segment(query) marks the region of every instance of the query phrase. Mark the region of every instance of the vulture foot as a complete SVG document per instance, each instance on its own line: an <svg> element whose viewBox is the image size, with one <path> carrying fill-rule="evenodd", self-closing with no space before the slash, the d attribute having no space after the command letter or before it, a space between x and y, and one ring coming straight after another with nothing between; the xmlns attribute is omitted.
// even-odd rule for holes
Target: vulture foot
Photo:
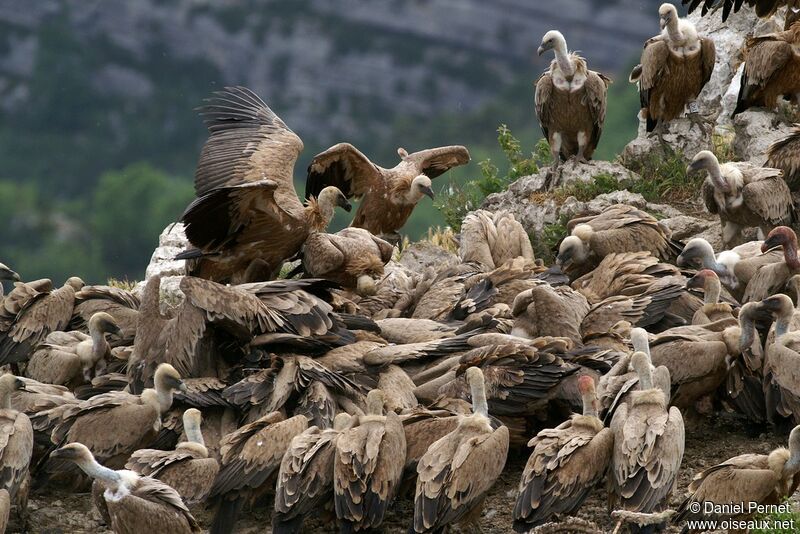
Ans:
<svg viewBox="0 0 800 534"><path fill-rule="evenodd" d="M382 239L387 242L393 246L402 249L403 242L402 237L399 233L395 232L386 234L382 234L378 236L381 240Z"/></svg>
<svg viewBox="0 0 800 534"><path fill-rule="evenodd" d="M699 128L703 136L707 136L709 132L709 127L713 128L714 122L711 118L703 115L698 112L688 112L687 117L691 123L690 130L696 126Z"/></svg>

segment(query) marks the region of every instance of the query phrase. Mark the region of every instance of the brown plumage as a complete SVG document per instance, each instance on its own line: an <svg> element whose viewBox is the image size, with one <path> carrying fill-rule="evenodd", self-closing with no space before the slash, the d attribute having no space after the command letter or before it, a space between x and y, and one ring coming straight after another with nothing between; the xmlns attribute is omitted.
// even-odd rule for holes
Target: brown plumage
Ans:
<svg viewBox="0 0 800 534"><path fill-rule="evenodd" d="M797 191L800 187L800 125L795 124L790 134L785 138L777 140L768 147L767 152L767 160L764 166L781 170L783 178L792 191Z"/></svg>
<svg viewBox="0 0 800 534"><path fill-rule="evenodd" d="M13 375L7 374L0 377L0 488L7 490L12 503L17 506L18 514L22 517L26 516L28 479L28 471L33 449L33 429L28 416L12 407L11 400L12 394L16 391L25 389L24 382Z"/></svg>
<svg viewBox="0 0 800 534"><path fill-rule="evenodd" d="M299 415L287 419L278 412L272 412L251 423L245 425L223 438L221 445L222 460L220 470L211 490L210 497L218 497L220 502L210 529L211 534L221 534L233 531L239 510L246 500L254 500L274 486L274 476L277 472L283 457L293 438L305 430L308 426L306 417Z"/></svg>
<svg viewBox="0 0 800 534"><path fill-rule="evenodd" d="M105 335L119 333L120 329L110 314L99 312L93 315L88 324L89 336L78 331L64 332L51 332L30 358L25 372L28 377L45 383L63 385L73 389L89 381L97 374L101 374L107 364L106 359L110 357L110 347Z"/></svg>
<svg viewBox="0 0 800 534"><path fill-rule="evenodd" d="M115 534L140 534L144 532L168 532L176 534L200 533L202 530L176 491L165 483L149 477L142 477L131 471L122 470L116 471L103 466L97 462L88 448L80 443L72 443L53 452L52 457L56 459L73 462L97 482L96 497L102 496L101 502L95 501L101 515L111 520L109 526Z"/></svg>
<svg viewBox="0 0 800 534"><path fill-rule="evenodd" d="M710 213L719 215L722 227L722 236L724 247L729 248L739 243L742 228L751 227L759 228L765 237L775 226L792 224L796 219L795 206L789 189L782 177L780 170L759 167L747 162L729 162L721 165L712 151L703 150L696 155L687 171L706 170L708 175L702 186L702 193L706 207Z"/></svg>
<svg viewBox="0 0 800 534"><path fill-rule="evenodd" d="M522 257L528 260L534 260L534 253L527 232L511 213L504 210L493 212L482 210L475 210L466 215L462 223L459 244L459 255L462 262L475 262L481 264L487 269L493 269L516 257Z"/></svg>
<svg viewBox="0 0 800 534"><path fill-rule="evenodd" d="M285 260L297 253L311 231L324 230L333 215L335 206L350 207L345 198L337 188L320 191L315 200L304 206L296 194L293 181L294 164L304 144L256 94L244 87L229 87L214 94L200 110L210 134L201 152L195 175L195 188L198 198L188 206L182 217L187 237L196 249L180 254L178 259L191 259L190 274L222 282L237 282L269 279L276 274Z"/></svg>
<svg viewBox="0 0 800 534"><path fill-rule="evenodd" d="M573 280L595 268L604 257L613 253L648 251L660 260L673 262L684 246L671 238L671 232L648 213L629 205L618 204L610 206L599 214L576 218L569 221L567 227L571 234L561 242L556 261Z"/></svg>
<svg viewBox="0 0 800 534"><path fill-rule="evenodd" d="M800 363L800 331L790 329L794 313L794 308L789 297L785 295L774 295L763 300L757 304L758 309L770 314L775 318L774 339L767 347L763 369L764 382L767 404L767 414L770 421L775 422L775 415L793 420L795 424L800 423L800 382L796 372Z"/></svg>
<svg viewBox="0 0 800 534"><path fill-rule="evenodd" d="M763 107L774 110L785 94L793 97L800 92L800 60L794 49L800 42L800 26L796 22L787 30L770 34L748 38L744 51L745 65L734 115L744 111L751 107Z"/></svg>
<svg viewBox="0 0 800 534"><path fill-rule="evenodd" d="M514 326L510 334L517 336L532 339L542 336L559 336L568 338L578 345L582 340L580 326L589 310L589 304L583 295L567 287L553 287L545 283L540 283L534 287L518 294L514 300L511 311L514 318Z"/></svg>
<svg viewBox="0 0 800 534"><path fill-rule="evenodd" d="M555 57L549 68L536 82L535 101L536 111L543 133L549 144L553 156L554 166L573 157L580 161L585 161L591 158L601 136L606 110L607 87L611 82L606 76L588 69L585 59L574 53L568 53L566 41L560 32L552 30L546 33L538 50L540 57L545 50L554 50Z"/></svg>
<svg viewBox="0 0 800 534"><path fill-rule="evenodd" d="M337 441L334 463L334 504L342 532L359 532L379 527L388 508L394 499L400 482L405 462L406 441L402 424L396 413L390 412L384 416L384 393L377 388L369 392L367 399L367 415L359 417L356 425L342 433Z"/></svg>
<svg viewBox="0 0 800 534"><path fill-rule="evenodd" d="M183 415L183 427L188 440L177 444L174 451L167 451L152 449L141 449L134 452L124 467L142 475L159 479L177 491L185 502L189 504L203 502L208 495L219 470L219 462L214 458L210 458L200 429L201 415L199 410L192 408L185 411Z"/></svg>
<svg viewBox="0 0 800 534"><path fill-rule="evenodd" d="M334 459L337 442L341 433L347 429L351 423L351 415L343 413L337 415L332 429L321 429L313 425L294 437L288 447L281 461L277 479L272 526L274 534L300 534L305 517L312 514L318 516L323 507L329 505L333 492Z"/></svg>
<svg viewBox="0 0 800 534"><path fill-rule="evenodd" d="M771 231L761 246L761 251L765 253L775 248L782 248L783 256L783 261L771 262L760 265L748 283L742 299L742 303L759 301L784 290L786 284L790 278L796 274L800 274L800 259L798 259L798 247L796 234L790 227L780 226Z"/></svg>
<svg viewBox="0 0 800 534"><path fill-rule="evenodd" d="M649 133L659 124L671 121L679 116L688 104L696 99L711 76L715 60L715 47L712 39L698 36L696 29L690 21L679 18L676 8L670 4L662 4L659 10L661 33L645 42L640 62L631 75L630 80L638 83L642 110L647 123L646 128Z"/></svg>
<svg viewBox="0 0 800 534"><path fill-rule="evenodd" d="M613 432L604 426L597 416L597 400L593 378L583 375L578 381L583 403L583 414L575 414L555 428L540 431L528 444L532 450L519 483L519 492L513 512L515 530L525 532L548 521L553 515L575 514L595 485L605 480L606 471L610 462L614 440Z"/></svg>
<svg viewBox="0 0 800 534"><path fill-rule="evenodd" d="M53 408L37 416L57 420L51 438L54 444L73 443L83 443L105 464L122 467L132 452L149 445L161 427L161 415L171 408L174 392L185 387L177 371L168 364L161 364L157 370L154 379L155 389L145 389L140 396L118 391L95 396L86 401Z"/></svg>
<svg viewBox="0 0 800 534"><path fill-rule="evenodd" d="M408 154L404 149L399 148L400 163L390 169L385 169L373 163L355 147L347 143L339 143L314 157L309 165L306 184L306 198L320 194L325 186L336 186L348 198L354 197L361 200L351 226L363 228L376 235L394 234L403 227L418 202L426 195L432 198L431 180L453 168L468 163L470 159L468 150L462 146L450 146L434 148Z"/></svg>
<svg viewBox="0 0 800 534"><path fill-rule="evenodd" d="M688 489L690 494L678 508L678 514L672 519L676 523L685 520L703 520L718 521L734 519L741 521L752 519L752 514L707 513L704 506L697 507L695 503L712 502L721 508L727 505L740 507L742 503L757 503L761 505L780 504L794 493L800 483L800 427L795 427L790 434L788 442L789 448L780 447L767 454L745 454L736 456L696 474Z"/></svg>
<svg viewBox="0 0 800 534"><path fill-rule="evenodd" d="M702 5L702 15L704 16L710 12L715 12L718 8L722 7L722 22L726 21L731 12L738 12L742 5L747 5L754 9L757 15L762 18L767 18L773 16L779 8L786 6L790 8L800 7L798 0L682 0L683 5L688 5L688 13L692 13L697 7Z"/></svg>
<svg viewBox="0 0 800 534"><path fill-rule="evenodd" d="M51 279L39 279L39 280L28 282L23 282L19 281L14 283L14 289L0 301L3 305L0 308L0 332L6 332L13 324L21 310L27 307L28 303L35 298L42 298L38 295L51 292L53 288Z"/></svg>
<svg viewBox="0 0 800 534"><path fill-rule="evenodd" d="M68 279L61 288L47 293L36 293L34 297L27 301L24 306L18 313L12 324L7 331L0 333L0 363L14 363L27 360L35 346L43 341L50 332L66 329L72 315L74 303L75 293L83 287L84 283L80 278L73 277Z"/></svg>
<svg viewBox="0 0 800 534"><path fill-rule="evenodd" d="M355 290L361 295L367 296L376 293L375 283L384 273L384 265L392 258L393 248L388 242L373 235L368 231L360 228L346 228L334 234L315 232L310 235L303 246L302 268L308 276L334 281L347 289Z"/></svg>
<svg viewBox="0 0 800 534"><path fill-rule="evenodd" d="M84 287L75 294L75 305L69 327L72 330L78 330L89 334L89 321L95 313L103 312L109 314L118 326L120 331L113 341L112 346L119 344L129 345L133 343L138 319L139 298L130 292L116 287L97 285Z"/></svg>
<svg viewBox="0 0 800 534"><path fill-rule="evenodd" d="M636 352L630 360L639 377L639 390L631 393L629 402L618 407L611 421L610 428L614 435L614 445L610 470L610 500L612 505L629 511L647 513L662 511L668 504L669 497L672 493L684 452L684 426L680 410L676 407L668 407L669 384L654 383L649 359L645 353Z"/></svg>
<svg viewBox="0 0 800 534"><path fill-rule="evenodd" d="M474 414L459 417L458 426L451 432L432 443L417 465L417 481L415 493L412 532L419 533L439 532L449 524L474 521L480 514L485 496L500 475L505 465L509 443L509 432L505 425L493 430L488 417L488 409L484 387L483 373L477 368L472 367L466 372L470 386Z"/></svg>

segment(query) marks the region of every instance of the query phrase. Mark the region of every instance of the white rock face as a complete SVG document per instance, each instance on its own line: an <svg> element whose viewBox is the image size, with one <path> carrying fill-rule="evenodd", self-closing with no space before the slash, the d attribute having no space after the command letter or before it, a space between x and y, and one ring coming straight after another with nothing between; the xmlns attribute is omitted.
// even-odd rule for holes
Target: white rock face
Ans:
<svg viewBox="0 0 800 534"><path fill-rule="evenodd" d="M710 125L706 127L708 133L704 134L700 127L692 124L687 118L678 118L667 124L663 137L663 142L676 151L682 153L687 162L691 160L696 153L702 150L711 149ZM656 136L640 136L628 143L621 153L620 157L624 165L637 169L641 164L651 153L662 154L664 149Z"/></svg>
<svg viewBox="0 0 800 534"><path fill-rule="evenodd" d="M133 291L139 296L147 280L154 275L161 275L161 297L162 309L166 306L176 306L185 298L179 288L180 280L186 273L184 260L175 260L175 255L191 247L185 235L183 224L175 223L166 227L159 237L159 244L152 254L150 262L145 271L145 280L138 283Z"/></svg>
<svg viewBox="0 0 800 534"><path fill-rule="evenodd" d="M763 165L767 161L766 150L772 143L789 135L792 130L792 126L780 120L774 112L748 110L737 115L734 121L735 133L734 149L737 159L745 161L751 161L756 164Z"/></svg>

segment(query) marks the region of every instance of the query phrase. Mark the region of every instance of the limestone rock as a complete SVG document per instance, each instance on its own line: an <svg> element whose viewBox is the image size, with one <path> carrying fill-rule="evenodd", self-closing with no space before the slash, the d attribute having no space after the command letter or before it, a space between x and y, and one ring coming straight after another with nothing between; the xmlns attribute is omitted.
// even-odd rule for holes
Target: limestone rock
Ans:
<svg viewBox="0 0 800 534"><path fill-rule="evenodd" d="M592 160L586 163L579 163L574 159L561 164L557 170L545 169L535 176L544 175L543 181L537 191L544 191L578 182L592 182L597 175L609 175L618 180L634 180L640 177L628 169L617 163L600 160Z"/></svg>
<svg viewBox="0 0 800 534"><path fill-rule="evenodd" d="M766 149L774 142L785 137L791 133L792 129L791 125L781 120L775 113L763 110L748 110L737 115L734 121L734 126L736 134L733 149L738 160L751 161L756 164L763 165L767 160Z"/></svg>
<svg viewBox="0 0 800 534"><path fill-rule="evenodd" d="M711 125L706 127L707 133L703 133L699 126L692 124L687 118L678 118L667 124L662 140L674 151L682 154L687 164L698 151L711 149ZM623 165L630 169L636 170L641 168L649 158L661 158L667 156L663 146L656 136L640 136L628 143L623 150L620 156Z"/></svg>
<svg viewBox="0 0 800 534"><path fill-rule="evenodd" d="M138 283L134 289L134 293L140 295L147 279L157 274L162 276L161 285L161 295L162 309L166 306L177 306L185 298L179 288L180 280L186 273L184 260L174 260L175 256L191 246L186 238L183 225L179 223L174 223L166 227L159 237L159 244L152 254L150 262L145 271L145 280Z"/></svg>

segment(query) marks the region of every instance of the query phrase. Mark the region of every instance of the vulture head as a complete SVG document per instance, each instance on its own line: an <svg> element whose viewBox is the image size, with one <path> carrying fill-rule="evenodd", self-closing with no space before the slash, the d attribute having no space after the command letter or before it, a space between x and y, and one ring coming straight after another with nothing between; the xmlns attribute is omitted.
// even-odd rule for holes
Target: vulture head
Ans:
<svg viewBox="0 0 800 534"><path fill-rule="evenodd" d="M363 274L357 277L357 285L356 290L359 295L364 296L371 296L376 294L377 290L377 285L373 277L367 274Z"/></svg>
<svg viewBox="0 0 800 534"><path fill-rule="evenodd" d="M585 262L590 253L589 242L593 233L592 226L585 224L579 224L574 227L570 236L568 236L561 242L556 260L556 264L560 267L567 267L573 263L579 265Z"/></svg>
<svg viewBox="0 0 800 534"><path fill-rule="evenodd" d="M480 368L474 366L466 369L466 380L470 387L471 393L473 413L488 419L488 404L486 399L485 382L484 374Z"/></svg>
<svg viewBox="0 0 800 534"><path fill-rule="evenodd" d="M704 268L708 268L715 263L715 258L713 249L709 242L702 238L693 238L686 243L682 251L677 258L676 262L679 267L696 266L701 266Z"/></svg>
<svg viewBox="0 0 800 534"><path fill-rule="evenodd" d="M398 156L402 159L400 160L404 160L408 157L408 153L407 150L402 147L398 147L397 152Z"/></svg>
<svg viewBox="0 0 800 534"><path fill-rule="evenodd" d="M671 392L671 379L669 369L663 365L658 367L652 371L653 383L654 387L659 389L664 393L665 405L669 404Z"/></svg>
<svg viewBox="0 0 800 534"><path fill-rule="evenodd" d="M366 403L367 407L367 414L375 416L382 416L384 411L384 405L385 399L383 391L377 388L369 391L367 395Z"/></svg>
<svg viewBox="0 0 800 534"><path fill-rule="evenodd" d="M539 56L549 50L554 50L558 52L562 52L566 54L567 48L565 39L562 33L556 30L550 30L543 36L541 44L538 48L537 52Z"/></svg>
<svg viewBox="0 0 800 534"><path fill-rule="evenodd" d="M349 213L353 207L341 190L334 186L327 186L320 191L317 200L321 208L332 213L335 207L340 207Z"/></svg>
<svg viewBox="0 0 800 534"><path fill-rule="evenodd" d="M14 271L8 267L4 264L0 263L0 280L20 281L20 276Z"/></svg>
<svg viewBox="0 0 800 534"><path fill-rule="evenodd" d="M731 185L722 174L718 158L710 151L706 150L702 150L696 154L692 161L687 168L687 172L692 172L702 170L707 171L712 183L716 189L725 193L730 193L732 189Z"/></svg>
<svg viewBox="0 0 800 534"><path fill-rule="evenodd" d="M771 230L761 247L761 252L765 253L772 249L782 246L784 249L789 248L796 250L797 244L797 237L795 233L791 228L784 226L779 226Z"/></svg>
<svg viewBox="0 0 800 534"><path fill-rule="evenodd" d="M334 418L333 425L333 429L339 431L346 429L354 418L349 414L345 412L339 412Z"/></svg>
<svg viewBox="0 0 800 534"><path fill-rule="evenodd" d="M673 20L678 20L678 14L677 10L673 4L667 3L663 3L659 8L659 24L661 30L665 29Z"/></svg>
<svg viewBox="0 0 800 534"><path fill-rule="evenodd" d="M119 335L121 331L113 317L107 313L103 312L96 312L90 319L88 325L89 332L107 333Z"/></svg>
<svg viewBox="0 0 800 534"><path fill-rule="evenodd" d="M190 408L184 411L182 418L184 430L188 442L193 444L203 446L198 448L207 455L207 449L205 449L205 444L201 429L202 419L202 414L197 408Z"/></svg>
<svg viewBox="0 0 800 534"><path fill-rule="evenodd" d="M427 196L432 199L434 199L434 193L432 189L432 183L430 178L424 174L420 174L413 179L410 188L410 194L412 203L417 203L423 196Z"/></svg>
<svg viewBox="0 0 800 534"><path fill-rule="evenodd" d="M648 390L653 388L652 368L651 366L650 357L645 353L641 351L636 351L631 357L631 366L637 374L639 378L639 382L640 390Z"/></svg>
<svg viewBox="0 0 800 534"><path fill-rule="evenodd" d="M715 280L719 280L717 274L713 271L709 269L704 269L699 271L687 281L686 286L687 289L706 289L707 284L711 284Z"/></svg>
<svg viewBox="0 0 800 534"><path fill-rule="evenodd" d="M78 277L71 277L65 282L65 286L70 286L76 291L78 291L84 287L85 285L84 281Z"/></svg>
<svg viewBox="0 0 800 534"><path fill-rule="evenodd" d="M51 458L53 458L71 461L79 465L89 464L94 462L94 457L91 451L86 446L81 443L70 443L58 449L57 449L51 453Z"/></svg>
<svg viewBox="0 0 800 534"><path fill-rule="evenodd" d="M578 389L582 398L583 410L583 415L597 417L599 402L596 395L594 379L588 375L583 375L578 378Z"/></svg>
<svg viewBox="0 0 800 534"><path fill-rule="evenodd" d="M0 377L0 399L3 399L2 406L4 408L11 408L11 394L17 391L26 389L25 383L21 380L12 374L6 374L1 376Z"/></svg>
<svg viewBox="0 0 800 534"><path fill-rule="evenodd" d="M187 388L180 375L174 367L167 363L161 363L156 369L154 377L154 383L156 391L178 391L186 392Z"/></svg>
<svg viewBox="0 0 800 534"><path fill-rule="evenodd" d="M776 319L784 318L787 319L791 318L794 311L794 306L790 297L784 294L776 294L761 301L759 309L769 314Z"/></svg>

